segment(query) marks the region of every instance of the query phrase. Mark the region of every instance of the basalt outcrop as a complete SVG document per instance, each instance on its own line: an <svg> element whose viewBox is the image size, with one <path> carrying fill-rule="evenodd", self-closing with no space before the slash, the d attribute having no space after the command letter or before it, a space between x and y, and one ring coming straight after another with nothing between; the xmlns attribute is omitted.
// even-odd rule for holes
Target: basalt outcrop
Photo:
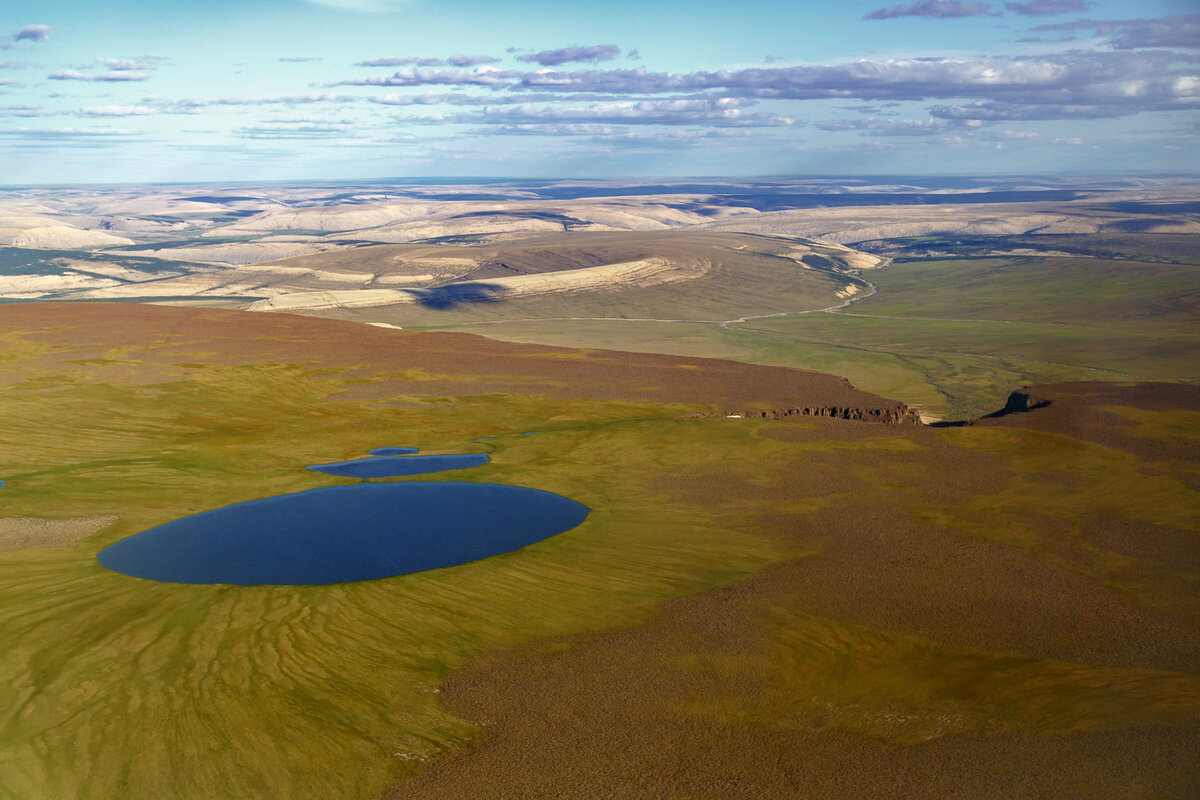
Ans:
<svg viewBox="0 0 1200 800"><path fill-rule="evenodd" d="M797 417L820 417L887 424L922 425L919 414L898 402L895 407L870 408L833 406L813 407L797 407L716 412L697 412L686 416L690 418L720 417L751 418L776 420Z"/></svg>

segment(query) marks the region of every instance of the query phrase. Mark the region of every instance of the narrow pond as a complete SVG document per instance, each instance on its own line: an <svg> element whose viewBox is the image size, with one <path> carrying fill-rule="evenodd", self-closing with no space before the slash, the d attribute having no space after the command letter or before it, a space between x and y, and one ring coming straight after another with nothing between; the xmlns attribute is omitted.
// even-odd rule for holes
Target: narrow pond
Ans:
<svg viewBox="0 0 1200 800"><path fill-rule="evenodd" d="M381 448L370 451L376 457L309 466L307 469L327 474L368 479L373 478L413 476L422 474L481 466L491 460L487 454L459 454L426 456L396 455L382 451L415 450L412 448Z"/></svg>

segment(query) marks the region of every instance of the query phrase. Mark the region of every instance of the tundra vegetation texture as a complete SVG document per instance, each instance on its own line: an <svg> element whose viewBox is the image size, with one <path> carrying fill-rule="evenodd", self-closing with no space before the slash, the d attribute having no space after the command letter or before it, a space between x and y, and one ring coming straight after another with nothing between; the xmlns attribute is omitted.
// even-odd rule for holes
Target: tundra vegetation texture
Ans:
<svg viewBox="0 0 1200 800"><path fill-rule="evenodd" d="M407 797L1163 797L1192 796L1200 784L1200 629L1195 612L1200 494L1200 389L1182 384L1069 383L1025 391L1002 416L960 428L924 428L902 406L820 373L675 356L558 349L448 333L416 333L289 315L129 304L15 303L0 312L0 509L25 539L0 557L0 796L11 798ZM594 509L579 528L513 553L444 570L336 586L201 586L155 583L108 572L94 558L101 547L171 518L258 497L354 482L304 469L385 445L417 445L425 452L489 452L489 465L433 478L508 483L559 492ZM934 281L915 264L910 283ZM989 319L980 305L966 319Z"/></svg>

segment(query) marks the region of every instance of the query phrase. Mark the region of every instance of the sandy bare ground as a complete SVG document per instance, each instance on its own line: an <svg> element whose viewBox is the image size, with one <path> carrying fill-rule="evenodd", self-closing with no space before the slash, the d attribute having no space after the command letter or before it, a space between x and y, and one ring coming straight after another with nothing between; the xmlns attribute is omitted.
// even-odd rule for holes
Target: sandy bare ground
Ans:
<svg viewBox="0 0 1200 800"><path fill-rule="evenodd" d="M71 545L101 530L119 519L115 514L58 520L31 518L0 518L0 551L9 551L30 549L63 548Z"/></svg>
<svg viewBox="0 0 1200 800"><path fill-rule="evenodd" d="M440 287L437 292L455 291L505 300L544 295L639 288L701 277L708 270L704 262L660 259L648 259L547 273L498 277L482 281L467 281ZM243 308L250 311L317 311L341 308L357 308L390 305L409 305L424 302L427 293L414 289L364 289L355 290L287 293L249 304Z"/></svg>

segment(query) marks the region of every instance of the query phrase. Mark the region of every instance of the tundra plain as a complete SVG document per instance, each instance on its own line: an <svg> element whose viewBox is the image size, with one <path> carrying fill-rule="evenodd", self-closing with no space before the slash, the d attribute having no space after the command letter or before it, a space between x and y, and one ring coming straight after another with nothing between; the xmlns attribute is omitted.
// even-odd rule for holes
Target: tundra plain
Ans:
<svg viewBox="0 0 1200 800"><path fill-rule="evenodd" d="M1013 386L1069 380L1193 380L1197 349L1194 320L1200 185L1188 178L892 178L682 182L516 181L102 187L69 189L12 188L0 193L0 230L21 246L0 250L0 300L106 300L171 303L305 314L423 330L463 330L514 341L716 357L833 372L870 391L901 399L931 419L974 418L999 406Z"/></svg>
<svg viewBox="0 0 1200 800"><path fill-rule="evenodd" d="M1019 180L989 184L773 182L612 185L604 182L20 189L3 192L0 342L0 665L0 798L281 797L1189 797L1200 788L1200 628L1196 616L1200 490L1198 189L1186 181ZM149 582L105 571L94 557L107 544L188 513L352 480L303 469L387 445L416 445L424 452L488 452L491 463L449 477L553 490L593 509L581 527L516 552L443 570L335 586L195 586ZM925 427L917 415L969 424Z"/></svg>

